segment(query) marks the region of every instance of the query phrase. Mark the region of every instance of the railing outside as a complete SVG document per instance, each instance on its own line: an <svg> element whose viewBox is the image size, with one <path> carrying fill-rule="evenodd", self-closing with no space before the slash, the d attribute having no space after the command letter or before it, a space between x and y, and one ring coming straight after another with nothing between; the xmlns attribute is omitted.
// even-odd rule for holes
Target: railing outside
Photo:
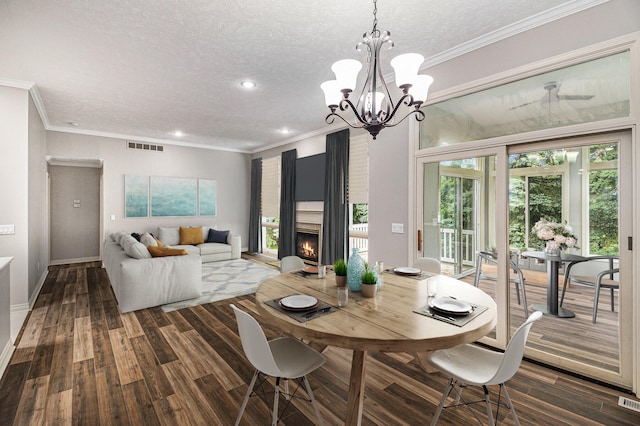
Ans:
<svg viewBox="0 0 640 426"><path fill-rule="evenodd" d="M441 228L441 261L446 262L456 262L456 229ZM475 264L475 254L476 250L473 230L462 230L462 264L472 266Z"/></svg>
<svg viewBox="0 0 640 426"><path fill-rule="evenodd" d="M349 226L349 247L353 248L357 248L361 252L368 252L368 224L357 224Z"/></svg>

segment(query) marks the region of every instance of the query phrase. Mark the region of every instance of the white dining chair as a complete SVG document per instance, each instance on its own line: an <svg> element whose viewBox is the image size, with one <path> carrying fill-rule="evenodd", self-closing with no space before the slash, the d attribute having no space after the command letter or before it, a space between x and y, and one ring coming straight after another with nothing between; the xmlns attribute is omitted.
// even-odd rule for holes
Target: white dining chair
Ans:
<svg viewBox="0 0 640 426"><path fill-rule="evenodd" d="M308 396L320 424L324 423L306 375L314 371L326 362L325 356L298 340L290 337L281 337L268 341L258 322L250 315L231 304L235 314L243 349L248 360L256 369L240 409L235 425L239 424L249 399L253 393L258 377L262 375L261 383L267 380L268 376L276 378L272 417L272 426L278 425L278 407L280 391L280 381L284 378L284 397L289 400L294 397L300 385L290 394L288 380L293 379L300 380L304 385Z"/></svg>
<svg viewBox="0 0 640 426"><path fill-rule="evenodd" d="M296 256L286 256L281 259L280 264L280 272L283 273L302 270L305 266L304 261L300 257Z"/></svg>
<svg viewBox="0 0 640 426"><path fill-rule="evenodd" d="M418 268L422 271L434 273L439 274L441 273L441 265L440 261L434 258L425 257L421 257L416 259L415 263L413 265L414 268Z"/></svg>
<svg viewBox="0 0 640 426"><path fill-rule="evenodd" d="M482 386L484 393L484 400L490 425L495 425L488 388L489 385L499 385L500 389L497 403L499 411L500 403L500 395L504 393L506 405L511 411L515 423L519 426L519 421L505 385L505 382L513 377L517 371L521 363L528 334L533 323L542 317L542 313L538 311L531 314L525 322L514 333L504 353L498 352L483 348L473 344L467 344L448 349L438 350L432 353L429 359L442 373L451 377L444 391L443 396L431 422L432 426L436 425L443 408L451 408L463 405L468 405L481 401L465 402L462 396L462 390L465 385ZM445 402L457 384L455 403L448 407L444 406ZM459 404L462 398L464 403Z"/></svg>

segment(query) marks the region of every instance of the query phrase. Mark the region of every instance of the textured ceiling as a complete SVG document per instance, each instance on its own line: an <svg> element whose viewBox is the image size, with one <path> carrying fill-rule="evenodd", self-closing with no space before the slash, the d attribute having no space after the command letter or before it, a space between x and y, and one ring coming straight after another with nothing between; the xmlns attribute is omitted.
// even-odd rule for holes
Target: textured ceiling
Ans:
<svg viewBox="0 0 640 426"><path fill-rule="evenodd" d="M46 128L151 141L169 141L249 152L324 128L327 111L319 84L334 77L329 66L341 58L367 59L354 49L362 33L371 30L373 3L363 0L107 0L0 0L0 84L34 83L44 111ZM401 53L419 52L432 63L445 52L453 52L496 35L554 19L599 2L592 0L380 0L378 4L378 29L390 31L396 46L387 59ZM258 86L249 92L238 85L244 79L254 80ZM171 134L178 128L185 133L180 139ZM293 131L286 136L278 131L285 126Z"/></svg>

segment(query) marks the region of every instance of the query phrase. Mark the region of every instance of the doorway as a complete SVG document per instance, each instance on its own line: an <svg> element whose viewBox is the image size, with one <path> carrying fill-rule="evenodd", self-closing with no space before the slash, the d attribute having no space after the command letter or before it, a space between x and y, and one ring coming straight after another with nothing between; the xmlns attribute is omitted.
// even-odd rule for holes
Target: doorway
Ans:
<svg viewBox="0 0 640 426"><path fill-rule="evenodd" d="M102 170L101 163L81 161L70 161L50 160L48 168L49 186L50 258L49 263L53 265L83 262L100 260L101 238L101 190Z"/></svg>

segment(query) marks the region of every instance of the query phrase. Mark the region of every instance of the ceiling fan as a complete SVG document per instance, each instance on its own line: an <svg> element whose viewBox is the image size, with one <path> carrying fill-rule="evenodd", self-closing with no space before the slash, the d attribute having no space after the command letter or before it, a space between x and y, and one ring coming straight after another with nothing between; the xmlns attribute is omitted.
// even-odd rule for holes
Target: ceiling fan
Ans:
<svg viewBox="0 0 640 426"><path fill-rule="evenodd" d="M557 103L563 100L588 100L592 99L596 95L588 95L584 94L580 95L559 95L560 83L555 81L551 81L544 84L544 90L548 91L543 97L538 100L529 102L516 106L509 108L509 110L512 110L536 103L540 103L541 105L545 105L550 106L551 103Z"/></svg>

